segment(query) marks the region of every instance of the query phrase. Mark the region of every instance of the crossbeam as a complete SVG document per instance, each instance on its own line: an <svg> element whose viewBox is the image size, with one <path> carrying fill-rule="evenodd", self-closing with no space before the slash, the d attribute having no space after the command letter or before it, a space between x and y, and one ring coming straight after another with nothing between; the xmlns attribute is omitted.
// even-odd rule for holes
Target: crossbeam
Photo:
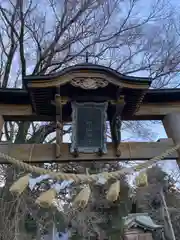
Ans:
<svg viewBox="0 0 180 240"><path fill-rule="evenodd" d="M142 104L139 109L136 113L135 116L137 119L138 120L162 120L164 117L165 116L171 113L175 113L180 112L180 102L171 102L173 103L168 102L162 103L153 103L155 104L150 103Z"/></svg>
<svg viewBox="0 0 180 240"><path fill-rule="evenodd" d="M28 115L26 116L32 115L32 108L30 104L0 104L0 111L1 115L11 116L12 115L17 116Z"/></svg>
<svg viewBox="0 0 180 240"><path fill-rule="evenodd" d="M135 115L131 116L125 116L123 120L162 120L167 114L180 112L180 100L179 102L175 102L169 103L170 102L162 103L156 103L152 104L148 103L145 103L141 105L139 110L137 111ZM55 120L55 116L35 115L37 114L33 113L31 105L27 104L22 105L12 104L0 104L0 111L1 115L3 115L5 120L12 121L53 121Z"/></svg>
<svg viewBox="0 0 180 240"><path fill-rule="evenodd" d="M167 139L159 142L121 142L121 157L117 158L114 153L112 143L107 144L108 153L100 157L95 154L87 154L79 153L79 157L75 158L70 154L69 149L69 144L63 143L61 149L62 157L56 159L56 144L24 144L0 143L0 152L1 152L17 159L21 160L25 162L34 163L38 163L49 162L47 163L56 162L60 163L67 162L77 162L82 161L80 162L95 161L104 161L102 162L111 161L121 161L130 160L134 161L139 160L147 160L162 153L173 146L173 143L171 139ZM165 159L177 159L177 153L175 152ZM4 159L0 158L0 164L8 164Z"/></svg>

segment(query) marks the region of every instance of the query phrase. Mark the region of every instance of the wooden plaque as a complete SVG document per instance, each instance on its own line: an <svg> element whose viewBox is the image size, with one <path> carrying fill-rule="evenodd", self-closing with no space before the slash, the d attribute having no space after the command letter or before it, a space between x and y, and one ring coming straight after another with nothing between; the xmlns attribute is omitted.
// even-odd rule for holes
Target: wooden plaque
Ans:
<svg viewBox="0 0 180 240"><path fill-rule="evenodd" d="M108 103L97 103L91 102L81 103L73 102L72 105L72 137L71 152L74 152L74 149L77 149L79 153L80 152L89 153L98 152L100 148L104 154L107 150L106 149L106 134L107 106Z"/></svg>

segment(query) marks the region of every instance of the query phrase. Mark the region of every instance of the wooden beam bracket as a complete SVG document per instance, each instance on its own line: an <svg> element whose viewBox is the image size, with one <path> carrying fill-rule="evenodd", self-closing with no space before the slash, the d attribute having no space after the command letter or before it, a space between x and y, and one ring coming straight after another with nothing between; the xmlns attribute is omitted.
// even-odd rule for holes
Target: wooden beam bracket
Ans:
<svg viewBox="0 0 180 240"><path fill-rule="evenodd" d="M79 153L78 148L74 148L74 151L71 153L74 158L75 158L79 157Z"/></svg>

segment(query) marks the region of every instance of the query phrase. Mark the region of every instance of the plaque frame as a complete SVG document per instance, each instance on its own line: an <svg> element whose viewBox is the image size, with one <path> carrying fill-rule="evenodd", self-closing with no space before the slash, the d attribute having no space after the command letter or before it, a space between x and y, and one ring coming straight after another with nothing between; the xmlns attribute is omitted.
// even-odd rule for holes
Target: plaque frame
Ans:
<svg viewBox="0 0 180 240"><path fill-rule="evenodd" d="M107 148L106 143L107 141L106 130L107 112L108 102L103 102L99 103L95 102L77 102L75 101L71 103L72 109L72 134L71 141L70 152L73 153L74 153L76 149L78 152L85 153L96 153L100 151L101 149L102 153L107 153ZM100 110L101 112L101 119L103 119L101 125L102 123L102 130L100 131L103 131L101 139L101 144L99 147L97 146L86 147L80 146L77 145L77 138L78 140L77 131L78 127L77 122L78 111L78 107L82 107L81 106L83 107L92 108L92 107Z"/></svg>

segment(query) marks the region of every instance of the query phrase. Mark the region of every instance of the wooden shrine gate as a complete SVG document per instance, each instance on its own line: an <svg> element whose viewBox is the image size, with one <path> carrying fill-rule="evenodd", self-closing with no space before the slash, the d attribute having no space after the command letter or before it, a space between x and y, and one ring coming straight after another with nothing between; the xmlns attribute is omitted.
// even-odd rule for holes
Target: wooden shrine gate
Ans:
<svg viewBox="0 0 180 240"><path fill-rule="evenodd" d="M28 76L23 79L24 89L0 89L0 126L2 130L4 121L52 121L57 123L56 134L56 144L34 144L30 163L45 162L89 161L130 160L147 160L163 152L169 148L180 142L180 89L161 89L159 90L149 89L152 80L148 78L142 78L125 76L109 68L97 65L87 63L67 68L59 72L50 75ZM121 143L120 129L121 127L121 120L162 120L169 138L173 139L156 142L141 142ZM0 143L0 152L24 161L29 161L29 155L33 147L29 144L18 144ZM72 144L62 143L62 125L67 122L72 122ZM112 143L107 143L105 134L106 130L106 121L110 121L112 139ZM169 159L177 159L179 155L175 152L166 158ZM2 158L0 158L0 163L8 163Z"/></svg>

